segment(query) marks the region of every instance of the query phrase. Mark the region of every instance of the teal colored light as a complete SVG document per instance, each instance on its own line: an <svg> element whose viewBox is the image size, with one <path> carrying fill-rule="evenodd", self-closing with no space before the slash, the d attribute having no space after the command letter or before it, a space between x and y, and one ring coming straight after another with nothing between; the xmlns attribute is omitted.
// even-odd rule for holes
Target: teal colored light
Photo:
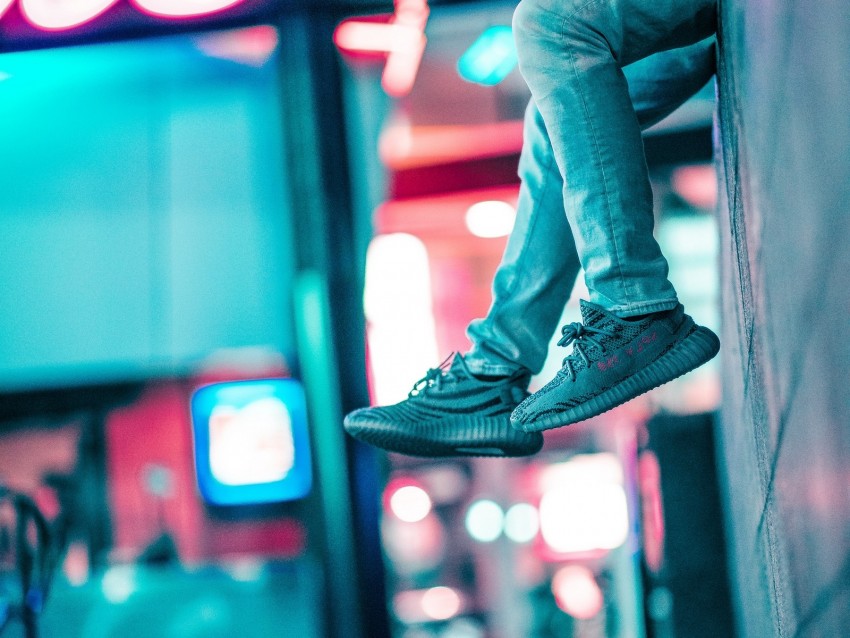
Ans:
<svg viewBox="0 0 850 638"><path fill-rule="evenodd" d="M472 82L487 85L495 85L502 81L513 69L517 63L517 54L511 27L507 26L495 26L487 28L461 57L458 62L458 72L463 79Z"/></svg>

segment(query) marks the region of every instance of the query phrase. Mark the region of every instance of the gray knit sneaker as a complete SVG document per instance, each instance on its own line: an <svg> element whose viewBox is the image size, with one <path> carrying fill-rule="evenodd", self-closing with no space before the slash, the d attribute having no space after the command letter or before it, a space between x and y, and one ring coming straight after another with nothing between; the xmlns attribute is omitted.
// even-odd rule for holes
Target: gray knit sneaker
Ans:
<svg viewBox="0 0 850 638"><path fill-rule="evenodd" d="M540 433L526 433L511 427L510 412L526 397L530 375L525 369L507 377L494 380L482 380L471 374L461 354L455 354L437 368L430 369L424 377L414 385L407 399L391 406L363 408L348 414L344 421L345 430L355 438L386 450L416 456L440 457L449 456L523 456L537 453L544 443Z"/></svg>
<svg viewBox="0 0 850 638"><path fill-rule="evenodd" d="M526 432L539 431L568 425L598 415L696 368L715 356L719 349L719 338L709 329L697 325L680 304L673 310L652 314L638 321L623 320L597 305L582 300L580 306L583 322L564 326L559 346L573 345L573 352L564 359L562 368L551 382L522 402L511 415L512 426Z"/></svg>

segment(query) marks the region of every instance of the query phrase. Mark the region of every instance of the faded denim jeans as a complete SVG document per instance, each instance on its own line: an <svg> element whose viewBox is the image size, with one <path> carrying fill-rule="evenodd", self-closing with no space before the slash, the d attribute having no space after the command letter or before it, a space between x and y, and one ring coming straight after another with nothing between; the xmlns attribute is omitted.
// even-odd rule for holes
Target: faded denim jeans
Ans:
<svg viewBox="0 0 850 638"><path fill-rule="evenodd" d="M668 266L653 235L653 203L640 131L668 115L709 81L715 70L716 1L704 0L523 0L515 11L514 26L521 71L533 94L524 122L524 141L519 167L521 181L515 225L493 283L493 303L486 317L472 322L467 330L473 346L465 358L473 373L508 374L523 366L535 374L542 369L550 340L582 266L592 301L623 317L671 309L679 302L668 278Z"/></svg>

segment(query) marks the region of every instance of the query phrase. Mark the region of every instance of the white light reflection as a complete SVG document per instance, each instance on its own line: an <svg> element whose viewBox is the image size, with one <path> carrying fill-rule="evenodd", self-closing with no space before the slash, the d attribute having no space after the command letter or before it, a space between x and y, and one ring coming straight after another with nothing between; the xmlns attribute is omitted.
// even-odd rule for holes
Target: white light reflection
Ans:
<svg viewBox="0 0 850 638"><path fill-rule="evenodd" d="M543 476L543 494L540 504L540 531L545 542L553 551L564 554L615 549L626 541L629 527L627 498L622 484L623 476L622 468L615 455L607 453L577 456L566 462L553 465L546 469Z"/></svg>
<svg viewBox="0 0 850 638"><path fill-rule="evenodd" d="M516 216L516 210L511 204L498 200L489 200L475 203L466 212L465 221L467 228L473 235L484 238L493 238L507 236L512 231Z"/></svg>
<svg viewBox="0 0 850 638"><path fill-rule="evenodd" d="M390 508L397 518L405 522L414 523L422 520L430 513L432 505L431 499L424 489L413 485L407 485L396 490L390 497Z"/></svg>
<svg viewBox="0 0 850 638"><path fill-rule="evenodd" d="M104 574L101 583L101 587L104 598L111 603L115 604L119 604L127 601L137 588L135 567L129 565L117 565L109 568Z"/></svg>
<svg viewBox="0 0 850 638"><path fill-rule="evenodd" d="M376 404L385 405L405 399L413 382L439 361L437 349L428 255L424 243L413 235L402 233L375 236L369 247L367 256L364 304L368 325L369 356L373 373L373 397Z"/></svg>

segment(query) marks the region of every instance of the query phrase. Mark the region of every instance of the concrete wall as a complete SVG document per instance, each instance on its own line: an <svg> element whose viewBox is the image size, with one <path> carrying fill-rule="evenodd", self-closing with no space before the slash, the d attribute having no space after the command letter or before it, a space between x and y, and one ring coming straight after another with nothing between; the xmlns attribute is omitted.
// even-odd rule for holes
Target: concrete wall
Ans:
<svg viewBox="0 0 850 638"><path fill-rule="evenodd" d="M731 554L740 635L745 638L768 636L831 638L850 635L850 4L845 0L785 0L727 0L721 3L718 158L726 177L721 226L724 292L724 416L719 435L725 475Z"/></svg>

